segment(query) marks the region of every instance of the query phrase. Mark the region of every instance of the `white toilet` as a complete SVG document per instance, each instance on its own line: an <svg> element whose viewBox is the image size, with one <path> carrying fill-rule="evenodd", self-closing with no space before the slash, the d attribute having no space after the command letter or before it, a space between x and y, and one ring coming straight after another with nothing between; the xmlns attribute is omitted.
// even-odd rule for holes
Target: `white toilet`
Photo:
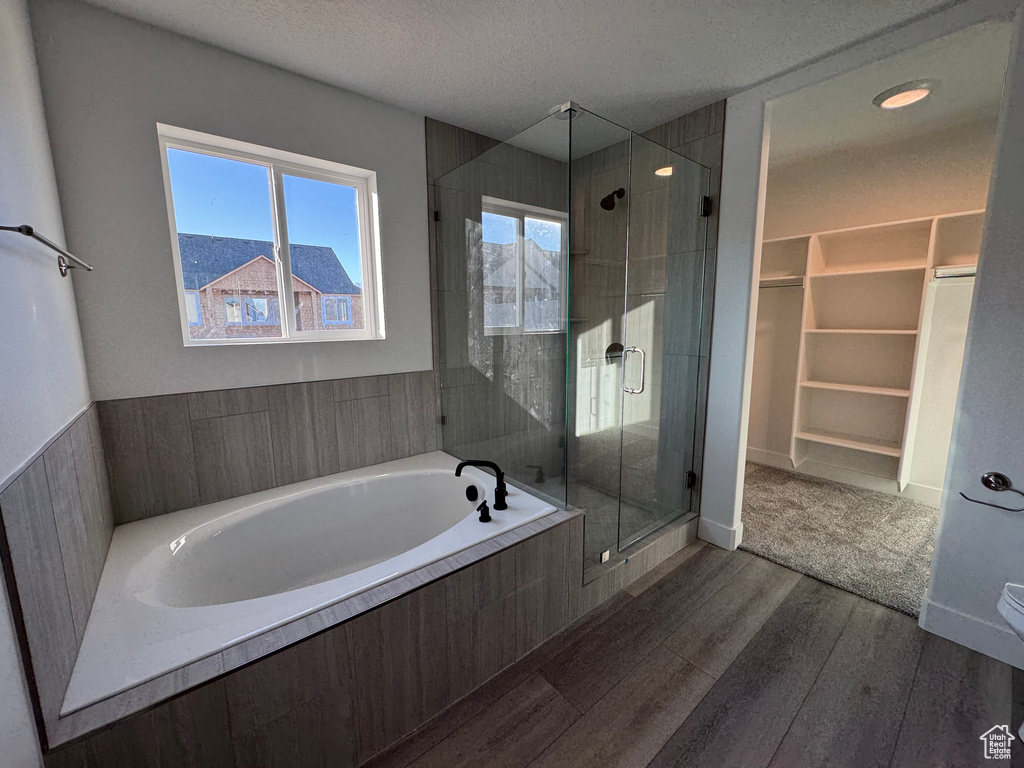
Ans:
<svg viewBox="0 0 1024 768"><path fill-rule="evenodd" d="M997 604L998 610L1018 636L1024 640L1024 584L1007 583Z"/></svg>
<svg viewBox="0 0 1024 768"><path fill-rule="evenodd" d="M1000 613L1018 636L1024 641L1024 584L1007 583L997 603L997 607ZM1024 740L1024 723L1022 723L1018 731L1020 737Z"/></svg>

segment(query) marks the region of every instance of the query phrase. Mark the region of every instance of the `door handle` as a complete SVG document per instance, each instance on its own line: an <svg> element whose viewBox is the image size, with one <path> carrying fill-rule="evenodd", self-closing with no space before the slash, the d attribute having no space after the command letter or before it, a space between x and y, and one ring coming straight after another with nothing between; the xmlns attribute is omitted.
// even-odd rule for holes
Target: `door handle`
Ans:
<svg viewBox="0 0 1024 768"><path fill-rule="evenodd" d="M634 346L623 349L623 360L625 361L625 355L631 352L639 354L641 363L640 386L637 388L626 387L624 381L622 387L624 392L635 395L643 393L645 386L645 370L646 366L645 355L644 349ZM625 374L625 364L623 367L623 378Z"/></svg>
<svg viewBox="0 0 1024 768"><path fill-rule="evenodd" d="M1024 496L1024 492L1012 487L1012 483L1006 475L996 472L988 472L981 476L981 484L990 490L998 492L1010 491L1019 495ZM972 502L1012 512L1024 512L1024 507L1018 508L1004 506L989 502L971 498L962 492L959 494L965 499Z"/></svg>

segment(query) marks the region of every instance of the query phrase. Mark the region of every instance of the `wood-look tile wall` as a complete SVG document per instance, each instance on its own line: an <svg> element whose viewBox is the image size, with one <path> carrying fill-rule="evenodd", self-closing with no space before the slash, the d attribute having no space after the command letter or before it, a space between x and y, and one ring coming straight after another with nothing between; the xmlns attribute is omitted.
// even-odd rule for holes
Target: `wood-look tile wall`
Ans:
<svg viewBox="0 0 1024 768"><path fill-rule="evenodd" d="M264 766L356 766L409 733L560 630L570 622L569 595L577 584L569 549L573 526L583 524L578 516L476 564L202 686L68 746L50 751L45 758L47 768L105 768L128 765L260 768Z"/></svg>
<svg viewBox="0 0 1024 768"><path fill-rule="evenodd" d="M694 442L694 465L697 469L698 481L692 490L691 509L699 511L703 457L710 348L717 255L718 228L726 102L723 100L652 128L641 135L709 168L711 172L710 189L712 208L708 221L706 266L702 297L703 307L700 335L700 358L697 373L696 438Z"/></svg>
<svg viewBox="0 0 1024 768"><path fill-rule="evenodd" d="M92 406L62 432L40 456L0 494L0 511L8 556L3 564L13 603L16 599L28 644L28 654L43 716L48 719L57 717L84 632L111 539L114 524L105 461L96 409Z"/></svg>
<svg viewBox="0 0 1024 768"><path fill-rule="evenodd" d="M114 517L119 524L347 470L439 449L437 396L432 371L98 402L101 427L110 470Z"/></svg>
<svg viewBox="0 0 1024 768"><path fill-rule="evenodd" d="M509 477L533 486L539 465L548 477L561 475L564 462L565 340L563 333L488 336L484 333L480 227L483 196L555 210L565 210L567 190L566 164L436 120L425 120L429 204L441 220L431 219L431 262L435 357L445 425L442 430L444 449L454 455L484 457L498 462Z"/></svg>

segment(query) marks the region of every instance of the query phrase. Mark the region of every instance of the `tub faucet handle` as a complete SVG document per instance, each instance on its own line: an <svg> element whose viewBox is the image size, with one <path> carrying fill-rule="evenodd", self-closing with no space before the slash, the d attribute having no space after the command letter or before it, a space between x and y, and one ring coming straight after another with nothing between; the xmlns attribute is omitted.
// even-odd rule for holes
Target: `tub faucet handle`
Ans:
<svg viewBox="0 0 1024 768"><path fill-rule="evenodd" d="M496 479L496 486L494 496L494 509L500 511L508 509L506 500L507 494L507 487L504 480L504 473L496 463L486 460L465 460L458 463L455 472L455 476L460 477L463 469L468 466L483 467L491 469L495 473Z"/></svg>
<svg viewBox="0 0 1024 768"><path fill-rule="evenodd" d="M482 523L486 523L491 521L490 511L487 502L485 498L477 508L477 510L480 514L479 521Z"/></svg>

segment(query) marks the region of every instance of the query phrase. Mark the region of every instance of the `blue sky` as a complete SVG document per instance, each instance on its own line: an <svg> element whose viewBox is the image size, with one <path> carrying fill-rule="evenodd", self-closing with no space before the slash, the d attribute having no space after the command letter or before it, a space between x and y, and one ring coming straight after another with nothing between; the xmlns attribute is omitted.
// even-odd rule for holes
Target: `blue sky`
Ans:
<svg viewBox="0 0 1024 768"><path fill-rule="evenodd" d="M172 148L168 153L177 232L272 241L273 231L268 174L264 166ZM358 227L355 189L341 185L284 175L285 204L290 243L328 246L333 248L351 278L358 283L362 283L358 247Z"/></svg>

